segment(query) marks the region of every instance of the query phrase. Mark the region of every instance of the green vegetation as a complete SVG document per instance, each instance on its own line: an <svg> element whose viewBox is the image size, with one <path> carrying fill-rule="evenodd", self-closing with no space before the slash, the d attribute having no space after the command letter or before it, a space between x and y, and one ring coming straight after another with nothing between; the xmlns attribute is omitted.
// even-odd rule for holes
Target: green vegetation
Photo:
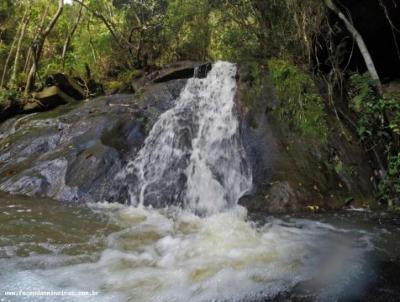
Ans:
<svg viewBox="0 0 400 302"><path fill-rule="evenodd" d="M307 60L310 55L310 41L323 14L323 8L317 0L309 0L294 4L293 0L275 1L243 0L145 0L141 1L127 0L87 0L57 1L37 0L33 3L27 0L4 0L0 8L0 53L1 87L15 87L28 92L41 88L46 77L61 71L70 75L84 78L87 74L88 68L95 79L101 82L114 81L122 74L126 74L135 69L143 69L147 70L180 60L264 60L270 57L290 57ZM304 19L302 10L307 8L310 19ZM275 24L272 29L270 22Z"/></svg>
<svg viewBox="0 0 400 302"><path fill-rule="evenodd" d="M368 73L361 75L357 74L353 75L351 79L352 89L349 93L353 94L351 99L350 106L355 112L359 114L358 128L357 129L358 134L363 141L374 137L384 138L390 135L391 130L399 131L398 126L395 119L391 124L388 124L385 115L385 110L392 110L399 111L400 105L395 99L381 98L374 89L373 82Z"/></svg>
<svg viewBox="0 0 400 302"><path fill-rule="evenodd" d="M47 77L61 72L73 78L78 78L84 90L93 82L101 83L108 92L122 90L129 86L133 80L148 72L156 70L167 64L182 60L208 61L227 60L247 64L249 71L244 99L247 106L257 110L263 93L263 76L259 68L264 67L270 72L280 104L274 112L297 135L304 135L326 145L328 138L327 114L334 112L335 117L342 120L339 124L353 124L364 148L373 157L373 166L378 172L379 198L389 204L398 204L399 187L400 103L398 97L391 95L382 95L380 83L373 81L368 74L361 75L357 74L349 79L346 69L341 67L347 59L341 54L332 20L332 14L339 16L335 1L323 0L141 0L73 0L69 1L25 0L3 0L0 4L0 104L30 101L34 92L41 90L45 86ZM316 88L315 81L327 85L327 93L322 98ZM353 38L359 48L361 37L348 28L349 34L346 39ZM319 62L318 51L325 52L324 62ZM365 60L368 71L375 66ZM344 169L340 163L336 168L338 173ZM344 93L337 97L344 87L349 96Z"/></svg>
<svg viewBox="0 0 400 302"><path fill-rule="evenodd" d="M277 95L281 103L277 111L280 118L288 122L289 126L303 134L320 140L323 144L327 142L328 129L325 117L323 100L319 94L310 75L303 71L298 67L286 61L277 59L270 59L269 63L272 79L274 83Z"/></svg>
<svg viewBox="0 0 400 302"><path fill-rule="evenodd" d="M400 202L399 198L400 194L400 152L394 155L390 155L391 151L389 147L388 154L389 154L387 159L388 163L388 169L387 173L379 184L379 193L381 200L386 201L388 204L389 208L395 209L399 207Z"/></svg>
<svg viewBox="0 0 400 302"><path fill-rule="evenodd" d="M378 193L381 200L386 202L392 207L399 205L400 187L400 152L399 148L400 122L400 100L391 95L385 95L381 97L374 88L374 83L368 73L360 75L356 74L351 77L351 101L350 106L358 115L357 131L360 138L367 150L377 156L383 153L383 159L386 163L381 165L380 170L381 180L378 186ZM377 158L378 162L381 159Z"/></svg>
<svg viewBox="0 0 400 302"><path fill-rule="evenodd" d="M261 96L262 98L262 84L263 76L261 73L260 62L254 61L249 61L245 63L242 63L243 67L246 71L245 77L241 80L247 84L246 88L243 92L243 100L246 105L250 108L259 109L260 101Z"/></svg>
<svg viewBox="0 0 400 302"><path fill-rule="evenodd" d="M17 100L18 94L16 90L8 89L9 90L4 89L0 89L0 106L2 106L8 103L9 102L17 102Z"/></svg>

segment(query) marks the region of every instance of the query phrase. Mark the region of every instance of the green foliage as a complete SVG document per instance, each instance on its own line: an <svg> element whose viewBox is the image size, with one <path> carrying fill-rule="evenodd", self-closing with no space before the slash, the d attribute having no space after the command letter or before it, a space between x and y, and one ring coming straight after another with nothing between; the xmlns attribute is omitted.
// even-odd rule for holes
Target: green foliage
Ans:
<svg viewBox="0 0 400 302"><path fill-rule="evenodd" d="M325 119L324 104L322 99L318 92L312 79L308 74L296 66L286 61L277 59L270 59L269 65L276 92L281 104L277 111L279 118L286 120L293 129L299 131L303 134L316 139L323 143L327 142L328 127Z"/></svg>
<svg viewBox="0 0 400 302"><path fill-rule="evenodd" d="M256 61L248 61L242 64L242 69L245 69L246 71L244 78L243 77L242 81L247 84L243 92L243 98L245 105L251 108L256 109L258 108L260 102L262 91L262 75L260 69L260 63Z"/></svg>
<svg viewBox="0 0 400 302"><path fill-rule="evenodd" d="M389 209L390 208L400 207L400 153L396 153L398 154L388 156L388 169L387 174L379 184L378 189L381 200L388 202Z"/></svg>
<svg viewBox="0 0 400 302"><path fill-rule="evenodd" d="M132 81L143 75L143 71L138 69L132 69L120 73L118 76L118 80L123 83L128 83Z"/></svg>
<svg viewBox="0 0 400 302"><path fill-rule="evenodd" d="M359 116L357 131L361 139L365 141L369 139L377 140L376 139L388 140L392 134L400 135L400 104L399 100L393 98L379 97L374 89L374 84L368 73L362 75L356 74L351 77L351 99L350 106ZM387 116L389 112L391 116L389 120Z"/></svg>
<svg viewBox="0 0 400 302"><path fill-rule="evenodd" d="M118 81L108 81L110 82L105 82L104 85L105 91L110 92L115 91L113 90L118 90L122 87L123 83Z"/></svg>
<svg viewBox="0 0 400 302"><path fill-rule="evenodd" d="M42 63L43 63L43 66L40 71L39 76L40 79L45 79L53 74L54 74L60 71L61 69L59 60L55 59L46 58Z"/></svg>
<svg viewBox="0 0 400 302"><path fill-rule="evenodd" d="M353 75L351 78L352 89L355 93L352 99L351 107L357 112L361 112L363 107L365 103L375 102L376 94L373 88L373 82L369 74L366 73L362 75L358 74Z"/></svg>
<svg viewBox="0 0 400 302"><path fill-rule="evenodd" d="M15 90L13 89L0 89L0 107L3 106L8 103L14 103L18 102L19 93Z"/></svg>
<svg viewBox="0 0 400 302"><path fill-rule="evenodd" d="M356 74L351 77L351 100L350 107L357 113L358 117L357 131L360 138L366 146L372 146L368 149L387 147L384 151L386 155L387 169L387 173L380 182L378 186L378 192L381 200L386 202L393 207L395 203L399 204L400 184L400 154L397 146L392 143L394 137L399 137L400 133L400 101L392 97L379 97L374 88L374 83L368 73L362 75Z"/></svg>
<svg viewBox="0 0 400 302"><path fill-rule="evenodd" d="M226 10L218 10L213 11L210 16L210 25L212 29L209 50L209 56L216 60L240 61L245 60L253 60L258 57L263 57L259 54L260 50L258 38L250 28L241 26L231 18L227 14ZM247 19L252 19L249 15ZM246 7L241 8L245 11Z"/></svg>
<svg viewBox="0 0 400 302"><path fill-rule="evenodd" d="M304 51L307 47L302 46L302 40L310 41L315 31L313 25L318 24L318 0L307 0L296 3L291 0L274 1L252 0L218 1L201 0L84 0L84 10L76 1L65 5L62 14L46 40L43 52L38 63L38 83L51 73L62 71L74 76L85 76L85 66L89 66L94 77L99 80L112 81L127 70L141 68L145 69L179 60L225 60L236 61L262 59L273 56L281 56L304 57ZM23 0L16 1L4 0L0 7L0 20L6 19L1 24L6 26L5 36L0 36L0 70L10 49L14 38L18 36L18 29L26 11L30 17L21 48L21 53L17 73L23 72L27 73L33 61L29 59L30 48L39 35L40 31L48 25L58 6L58 1L37 0L33 1ZM73 32L65 58L61 58L62 50L72 30ZM6 77L10 77L11 63Z"/></svg>
<svg viewBox="0 0 400 302"><path fill-rule="evenodd" d="M340 174L345 170L344 165L342 161L338 161L335 166L335 170L337 174Z"/></svg>
<svg viewBox="0 0 400 302"><path fill-rule="evenodd" d="M211 8L208 0L172 0L168 2L168 8L166 12L165 22L163 25L163 34L167 46L163 51L161 63L171 62L177 60L203 60L207 59L208 51L208 47L210 39L209 16Z"/></svg>
<svg viewBox="0 0 400 302"><path fill-rule="evenodd" d="M377 94L374 88L374 83L368 73L362 75L356 74L351 77L351 99L350 106L359 116L357 132L361 139L365 140L372 137L375 138L379 137L384 139L390 135L390 128L397 132L399 131L398 116L389 126L386 121L385 112L389 110L390 111L399 112L400 106L399 102L390 98L380 98Z"/></svg>

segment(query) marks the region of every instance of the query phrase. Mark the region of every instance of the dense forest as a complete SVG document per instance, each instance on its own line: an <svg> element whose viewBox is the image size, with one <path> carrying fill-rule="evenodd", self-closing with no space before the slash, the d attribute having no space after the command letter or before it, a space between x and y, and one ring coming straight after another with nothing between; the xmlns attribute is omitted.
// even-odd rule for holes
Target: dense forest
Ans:
<svg viewBox="0 0 400 302"><path fill-rule="evenodd" d="M87 97L103 94L134 91L131 81L171 63L184 60L250 62L255 65L268 66L279 97L286 100L281 114L294 130L324 139L328 130L324 120L327 113L334 116L358 135L358 143L363 146L375 171L374 182L378 199L392 207L399 203L400 185L400 114L399 87L400 45L399 4L394 0L376 0L358 4L354 1L286 0L279 1L245 0L118 0L23 1L3 0L0 5L0 101L3 119L11 114L40 106L40 100L35 99L36 93L48 85L54 75L61 74L77 79ZM255 73L254 85L258 84Z"/></svg>

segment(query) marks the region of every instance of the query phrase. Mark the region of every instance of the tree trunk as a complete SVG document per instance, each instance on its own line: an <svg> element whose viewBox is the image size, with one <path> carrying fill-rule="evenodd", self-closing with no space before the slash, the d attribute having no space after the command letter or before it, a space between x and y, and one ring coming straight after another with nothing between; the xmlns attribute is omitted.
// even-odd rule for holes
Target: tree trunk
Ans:
<svg viewBox="0 0 400 302"><path fill-rule="evenodd" d="M21 32L25 30L24 25L27 12L26 10L23 16L22 21L20 25L17 30L12 43L7 57L5 63L3 67L3 71L1 80L0 85L0 87L1 89L4 85L6 78L8 66L11 60L16 44L18 44L18 45L17 49L20 45L20 40L16 37L20 36L21 38ZM17 56L18 54L18 49L17 51Z"/></svg>
<svg viewBox="0 0 400 302"><path fill-rule="evenodd" d="M11 59L12 55L12 54L14 51L15 45L17 41L17 38L16 38L19 32L18 30L18 32L14 39L12 43L7 57L5 63L3 67L3 71L1 80L0 84L0 88L2 88L4 84L5 78L7 73L8 65Z"/></svg>
<svg viewBox="0 0 400 302"><path fill-rule="evenodd" d="M43 29L45 20L48 14L49 8L50 5L48 4L42 16L41 20L40 25L37 30L34 37L34 41L36 41L38 39L39 35ZM25 72L23 73L27 73L30 66L31 61L32 57L32 49L30 46L27 54L25 63L23 71Z"/></svg>
<svg viewBox="0 0 400 302"><path fill-rule="evenodd" d="M326 6L334 12L344 23L347 29L355 40L362 55L367 68L372 78L375 82L379 94L382 95L382 87L380 79L377 71L371 56L366 45L362 36L350 21L341 11L337 5L335 4L333 0L324 0Z"/></svg>
<svg viewBox="0 0 400 302"><path fill-rule="evenodd" d="M64 72L65 64L65 60L66 54L70 47L71 41L76 30L79 24L82 14L83 5L82 7L81 5L76 21L68 35L65 42L63 46L62 55L62 59L61 57L62 63L62 69Z"/></svg>
<svg viewBox="0 0 400 302"><path fill-rule="evenodd" d="M95 10L92 9L81 0L72 0L82 6L94 16L102 21L107 28L118 45L119 47L124 48L124 45L122 45L121 41L118 36L118 34L106 17L105 17L101 14Z"/></svg>
<svg viewBox="0 0 400 302"><path fill-rule="evenodd" d="M25 89L25 95L28 95L32 89L33 85L35 84L35 80L37 69L42 52L45 40L54 27L63 10L64 4L64 0L59 0L58 8L56 12L52 18L50 22L43 32L40 33L38 38L37 45L33 47L32 52L33 63L28 75L28 77Z"/></svg>
<svg viewBox="0 0 400 302"><path fill-rule="evenodd" d="M17 79L17 72L18 72L20 56L21 48L22 41L25 35L27 25L29 24L30 20L30 14L28 17L28 10L26 10L23 17L22 26L20 34L17 45L12 73L10 81L10 87L15 87Z"/></svg>

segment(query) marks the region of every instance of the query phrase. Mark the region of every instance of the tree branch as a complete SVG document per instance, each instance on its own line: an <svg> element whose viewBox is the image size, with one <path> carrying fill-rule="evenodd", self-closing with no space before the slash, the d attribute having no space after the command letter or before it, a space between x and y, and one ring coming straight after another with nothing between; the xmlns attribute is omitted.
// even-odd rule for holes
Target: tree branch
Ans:
<svg viewBox="0 0 400 302"><path fill-rule="evenodd" d="M124 48L116 32L113 28L109 21L108 22L107 18L93 9L91 8L81 0L72 0L82 6L87 10L94 16L102 21L109 31L114 39L117 43L119 47Z"/></svg>
<svg viewBox="0 0 400 302"><path fill-rule="evenodd" d="M325 5L337 15L344 23L347 29L350 33L355 41L356 41L360 51L362 55L367 68L372 78L376 83L376 87L380 95L382 95L382 87L380 79L374 63L370 54L363 38L356 28L354 26L348 19L341 11L333 1L334 0L324 0Z"/></svg>

